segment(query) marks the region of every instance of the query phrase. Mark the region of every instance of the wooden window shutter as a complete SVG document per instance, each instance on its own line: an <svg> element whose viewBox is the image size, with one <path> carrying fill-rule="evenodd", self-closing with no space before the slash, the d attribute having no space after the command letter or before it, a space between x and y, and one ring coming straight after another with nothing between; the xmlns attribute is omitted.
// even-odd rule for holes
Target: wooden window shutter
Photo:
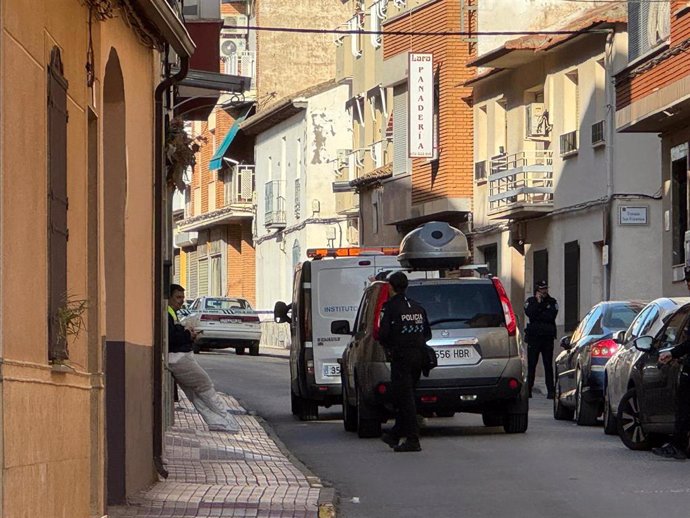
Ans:
<svg viewBox="0 0 690 518"><path fill-rule="evenodd" d="M49 329L49 360L60 361L68 358L66 337L61 337L55 320L59 308L67 301L67 241L68 237L67 218L68 203L67 194L67 125L68 121L67 104L67 92L68 84L65 78L60 49L55 46L51 52L50 63L48 69L48 186L48 255L49 309L48 321Z"/></svg>

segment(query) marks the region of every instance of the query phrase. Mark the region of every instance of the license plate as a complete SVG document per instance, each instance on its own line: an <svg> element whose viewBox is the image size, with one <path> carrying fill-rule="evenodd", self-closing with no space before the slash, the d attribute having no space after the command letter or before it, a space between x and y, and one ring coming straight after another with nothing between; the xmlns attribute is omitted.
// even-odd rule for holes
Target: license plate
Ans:
<svg viewBox="0 0 690 518"><path fill-rule="evenodd" d="M475 348L470 346L444 346L442 347L434 347L439 365L469 365L476 364L481 359L479 354Z"/></svg>
<svg viewBox="0 0 690 518"><path fill-rule="evenodd" d="M230 324L241 324L243 320L239 319L221 319L220 321L221 323Z"/></svg>
<svg viewBox="0 0 690 518"><path fill-rule="evenodd" d="M322 367L323 377L331 377L340 376L340 364L333 364L329 363L327 364L323 364Z"/></svg>

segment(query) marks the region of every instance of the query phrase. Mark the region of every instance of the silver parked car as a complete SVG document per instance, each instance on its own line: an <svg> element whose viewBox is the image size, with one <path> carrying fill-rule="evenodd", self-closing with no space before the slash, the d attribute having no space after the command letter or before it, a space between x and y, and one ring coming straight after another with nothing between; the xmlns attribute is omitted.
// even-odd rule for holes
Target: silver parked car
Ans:
<svg viewBox="0 0 690 518"><path fill-rule="evenodd" d="M503 426L506 433L524 433L528 425L528 391L526 381L526 357L511 304L498 278L411 279L406 295L426 309L433 336L427 344L436 350L439 365L419 381L416 391L418 413L424 416L450 417L456 412L481 413L485 426ZM381 434L381 423L394 416L390 386L390 365L377 335L382 306L390 295L389 283L379 281L371 284L364 293L352 331L348 321L332 322L333 331L353 336L343 355L341 366L344 425L347 431L357 431L360 437L374 437Z"/></svg>
<svg viewBox="0 0 690 518"><path fill-rule="evenodd" d="M606 434L617 435L618 431L616 419L617 410L623 397L630 388L632 370L640 358L644 353L636 348L633 343L636 338L643 336L656 336L666 322L680 307L690 303L690 297L664 298L654 300L646 305L633 321L627 330L615 334L614 338L618 344L618 351L606 362L604 380L604 430Z"/></svg>
<svg viewBox="0 0 690 518"><path fill-rule="evenodd" d="M215 297L204 296L196 299L189 309L189 315L181 319L181 323L186 326L191 326L198 334L194 347L194 352L214 348L235 348L237 354L244 354L245 349L249 349L250 355L255 356L259 355L259 345L261 337L261 330L260 319L247 300L239 298Z"/></svg>

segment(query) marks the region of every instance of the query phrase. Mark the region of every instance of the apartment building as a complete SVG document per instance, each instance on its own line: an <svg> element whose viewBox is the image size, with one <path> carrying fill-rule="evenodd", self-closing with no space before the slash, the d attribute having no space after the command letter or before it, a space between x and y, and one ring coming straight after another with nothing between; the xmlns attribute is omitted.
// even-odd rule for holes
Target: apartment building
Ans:
<svg viewBox="0 0 690 518"><path fill-rule="evenodd" d="M256 264L253 229L256 206L259 199L255 171L254 136L242 130L242 122L255 113L267 109L288 94L332 78L335 71L334 53L329 37L322 34L306 34L247 30L248 25L325 28L328 20L342 9L342 2L334 0L288 2L284 0L222 0L219 11L224 24L220 32L220 71L245 79L243 94L221 95L201 117L195 118L190 134L199 137L201 146L195 166L189 175L189 186L185 195L185 215L177 227L175 269L190 298L206 295L242 297L256 304Z"/></svg>
<svg viewBox="0 0 690 518"><path fill-rule="evenodd" d="M526 36L509 40L475 59L472 64L485 70L466 84L473 87L474 125L474 189L473 242L476 261L489 263L491 270L510 282L514 307L520 307L538 280L548 280L551 293L562 303L557 323L561 331L571 331L593 304L606 299L650 299L661 295L660 256L639 252L659 249L662 240L654 222L661 221L660 181L648 173L654 170L659 154L659 141L652 136L615 133L613 115L614 73L627 65L628 35L626 31L627 10L624 1L573 13L556 27L572 34Z"/></svg>
<svg viewBox="0 0 690 518"><path fill-rule="evenodd" d="M342 247L351 245L347 235L348 217L336 213L336 198L331 187L334 175L333 164L339 149L345 148L351 140L349 122L345 112L345 103L350 89L331 80L296 93L242 122L242 131L255 137L256 182L261 194L257 199L254 232L256 253L257 307L270 310L278 300L292 300L292 275L295 265L307 258L307 250L311 248Z"/></svg>
<svg viewBox="0 0 690 518"><path fill-rule="evenodd" d="M177 194L177 204L183 206L183 217L177 221L174 242L174 275L186 289L186 296L190 299L205 295L241 297L255 303L254 250L251 234L255 185L252 149L253 142L239 132L239 125L253 108L256 97L256 52L250 48L248 27L251 3L246 0L223 1L209 0L208 5L201 3L200 7L215 13L210 18L219 22L219 36L210 42L216 45L209 54L208 67L216 73L235 78L241 85L239 92L216 92L215 98L207 99L191 113L185 108L184 118L189 121L187 131L201 145L195 164L188 173L186 192Z"/></svg>
<svg viewBox="0 0 690 518"><path fill-rule="evenodd" d="M361 245L396 245L405 233L420 223L434 219L448 221L465 229L472 206L471 156L472 152L472 112L465 99L472 90L457 86L474 75L466 65L474 51L474 44L465 37L425 37L402 35L368 35L352 34L338 38L338 81L351 81L351 94L347 104L352 122L352 145L341 153L340 174L334 187L336 191L344 190L342 184L347 181L358 195L344 211L358 210ZM472 27L469 3L441 0L379 0L374 2L352 1L350 16L341 27L398 32L457 32ZM417 149L409 150L410 127L417 131L419 122L410 116L410 106L417 110L420 96L409 91L420 85L416 67L410 75L410 58L417 53L429 57L424 74L424 129L420 134L426 143L423 158Z"/></svg>
<svg viewBox="0 0 690 518"><path fill-rule="evenodd" d="M162 321L162 293L154 294L157 249L153 222L157 217L154 200L160 200L164 187L154 170L163 149L157 138L164 119L156 107L167 105L155 92L164 77L160 49L167 45L185 62L195 49L174 2L162 0L135 0L124 3L66 0L55 2L2 2L0 9L0 64L0 128L1 195L0 236L2 243L0 386L0 516L82 517L106 515L108 503L119 503L154 482L162 432L154 404L156 387L151 375L156 366L156 311ZM82 316L84 326L77 335L64 332L65 323L77 324L74 315Z"/></svg>
<svg viewBox="0 0 690 518"><path fill-rule="evenodd" d="M661 152L659 161L645 172L653 180L662 186L662 214L650 222L655 231L661 236L661 241L651 252L660 256L661 286L665 296L679 296L688 294L684 279L684 266L688 261L688 249L684 242L686 233L689 228L688 186L690 127L690 5L686 0L660 3L628 2L629 64L616 75L616 128L622 135L629 136L638 133L648 133L652 139L658 134L661 138Z"/></svg>

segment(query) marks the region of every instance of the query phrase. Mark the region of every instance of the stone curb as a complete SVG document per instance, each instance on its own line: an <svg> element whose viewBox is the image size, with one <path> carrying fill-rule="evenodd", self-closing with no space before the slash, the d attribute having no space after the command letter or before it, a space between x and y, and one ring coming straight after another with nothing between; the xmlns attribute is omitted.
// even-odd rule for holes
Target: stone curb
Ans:
<svg viewBox="0 0 690 518"><path fill-rule="evenodd" d="M336 518L337 512L338 497L335 490L329 482L323 481L317 476L291 452L279 437L267 421L253 412L248 410L244 402L236 398L239 404L253 416L281 452L305 477L312 488L319 488L318 509L318 518Z"/></svg>

